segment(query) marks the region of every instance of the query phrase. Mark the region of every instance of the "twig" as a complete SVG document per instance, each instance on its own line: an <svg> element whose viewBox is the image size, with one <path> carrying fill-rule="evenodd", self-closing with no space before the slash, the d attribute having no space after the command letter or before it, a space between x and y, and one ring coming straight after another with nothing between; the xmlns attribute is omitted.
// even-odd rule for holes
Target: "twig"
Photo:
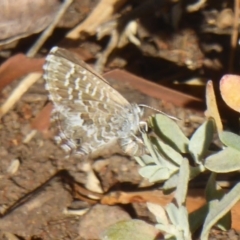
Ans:
<svg viewBox="0 0 240 240"><path fill-rule="evenodd" d="M200 0L196 3L192 4L187 7L187 11L190 12L195 12L202 8L203 8L206 3L207 0Z"/></svg>
<svg viewBox="0 0 240 240"><path fill-rule="evenodd" d="M35 56L35 55L44 43L46 40L52 33L59 21L62 17L72 2L74 0L65 0L60 9L55 17L53 21L42 34L39 38L27 53L28 58L29 57L31 57Z"/></svg>
<svg viewBox="0 0 240 240"><path fill-rule="evenodd" d="M37 131L38 130L34 129L30 131L30 134L29 132L25 138L24 137L23 143L25 144L31 141L32 138L36 135Z"/></svg>
<svg viewBox="0 0 240 240"><path fill-rule="evenodd" d="M117 20L104 24L97 29L97 35L98 39L100 39L107 35L110 35L110 39L108 44L104 51L103 50L101 54L99 54L98 59L95 65L95 69L99 72L102 72L105 65L108 59L108 58L113 51L114 49L123 47L124 46L128 43L130 42L138 46L140 46L140 42L135 35L136 35L138 26L136 21L134 20L128 22L121 31L119 31L118 26Z"/></svg>
<svg viewBox="0 0 240 240"><path fill-rule="evenodd" d="M13 91L10 96L6 101L0 108L0 118L10 110L14 105L30 87L39 79L40 79L41 75L40 73L32 73L23 78L19 84ZM59 21L66 11L69 6L72 2L74 0L65 0L59 11L56 16L52 23L49 26L42 34L41 36L28 52L27 55L28 57L32 57L37 53L39 49L46 40L49 37Z"/></svg>
<svg viewBox="0 0 240 240"><path fill-rule="evenodd" d="M40 78L42 74L40 73L35 72L28 75L24 78L14 90L9 97L5 102L0 108L0 118L9 111L9 109L13 107L14 105L29 88L31 86Z"/></svg>
<svg viewBox="0 0 240 240"><path fill-rule="evenodd" d="M130 42L138 46L141 44L139 40L136 36L137 32L138 25L137 20L140 17L147 16L157 9L161 8L167 4L167 0L157 1L153 0L149 0L142 3L142 4L128 13L114 20L105 23L100 26L96 29L98 40L107 35L110 35L110 39L108 44L104 51L100 54L99 54L97 63L95 65L95 69L102 72L104 66L108 59L108 58L114 49L123 47L125 45Z"/></svg>
<svg viewBox="0 0 240 240"><path fill-rule="evenodd" d="M95 65L95 69L99 72L103 72L103 69L106 63L108 58L111 53L117 46L117 44L119 40L119 34L117 30L116 29L112 29L111 34L111 36L108 44L106 48L103 52L98 55L98 59Z"/></svg>
<svg viewBox="0 0 240 240"><path fill-rule="evenodd" d="M238 31L239 21L238 23L239 15L239 0L235 0L234 3L234 19L232 31L231 40L231 49L229 63L229 72L232 72L233 68L234 61L235 57L235 53L237 45L238 39Z"/></svg>
<svg viewBox="0 0 240 240"><path fill-rule="evenodd" d="M78 39L80 36L81 32L85 32L91 35L95 34L97 29L101 24L110 20L114 12L127 1L125 0L101 0L98 4L85 20L68 33L66 37L72 39Z"/></svg>

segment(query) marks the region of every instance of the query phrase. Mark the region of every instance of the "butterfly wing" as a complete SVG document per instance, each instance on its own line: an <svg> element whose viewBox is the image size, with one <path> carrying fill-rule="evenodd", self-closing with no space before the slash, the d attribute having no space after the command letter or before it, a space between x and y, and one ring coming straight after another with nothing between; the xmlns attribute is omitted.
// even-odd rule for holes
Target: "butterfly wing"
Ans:
<svg viewBox="0 0 240 240"><path fill-rule="evenodd" d="M50 52L46 59L44 67L44 77L46 81L46 87L50 94L50 98L54 104L53 120L56 121L59 129L59 134L56 139L63 147L67 152L78 152L82 154L88 154L103 145L108 144L117 140L119 136L119 130L122 126L129 113L130 105L128 101L108 84L109 83L86 64L76 55L64 49L54 47Z"/></svg>

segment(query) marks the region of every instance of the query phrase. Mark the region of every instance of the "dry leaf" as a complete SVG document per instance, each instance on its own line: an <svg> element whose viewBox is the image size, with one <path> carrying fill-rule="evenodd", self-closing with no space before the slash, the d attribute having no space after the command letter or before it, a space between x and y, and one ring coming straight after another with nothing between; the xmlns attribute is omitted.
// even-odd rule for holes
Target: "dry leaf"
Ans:
<svg viewBox="0 0 240 240"><path fill-rule="evenodd" d="M226 104L231 108L238 112L240 112L240 76L228 74L223 76L220 81L220 89L222 97Z"/></svg>

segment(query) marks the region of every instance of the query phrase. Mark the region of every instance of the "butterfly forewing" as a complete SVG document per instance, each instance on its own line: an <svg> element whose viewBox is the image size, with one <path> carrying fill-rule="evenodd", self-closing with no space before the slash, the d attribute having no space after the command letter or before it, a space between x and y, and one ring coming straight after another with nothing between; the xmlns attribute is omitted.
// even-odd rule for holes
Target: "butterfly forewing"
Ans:
<svg viewBox="0 0 240 240"><path fill-rule="evenodd" d="M111 98L111 104L114 105L114 103L121 106L125 104L129 105L128 101L119 94L116 90L111 87L105 79L100 76L76 55L64 49L54 47L49 54L46 59L46 63L44 66L45 74L44 76L47 82L46 87L49 90L52 101L57 105L60 101L60 105L67 104L68 106L70 101L73 104L79 104L78 100L83 101L95 101L104 103L109 101Z"/></svg>
<svg viewBox="0 0 240 240"><path fill-rule="evenodd" d="M138 127L140 111L137 105L130 104L123 96L110 86L106 80L99 75L79 58L78 56L64 49L55 47L50 52L46 59L46 63L44 66L44 77L46 81L46 87L50 94L50 98L54 104L53 120L58 124L59 135L55 137L57 142L62 145L65 150L69 152L75 152L83 154L88 154L105 145L108 145L123 138L131 139L133 134L137 131Z"/></svg>

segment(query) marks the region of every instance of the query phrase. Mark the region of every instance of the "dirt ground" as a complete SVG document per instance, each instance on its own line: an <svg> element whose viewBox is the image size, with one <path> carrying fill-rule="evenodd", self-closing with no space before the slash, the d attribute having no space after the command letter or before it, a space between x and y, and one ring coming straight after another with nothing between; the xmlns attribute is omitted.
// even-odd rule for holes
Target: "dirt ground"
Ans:
<svg viewBox="0 0 240 240"><path fill-rule="evenodd" d="M1 210L4 215L0 220L0 225L4 232L13 233L25 239L94 239L110 225L119 220L134 218L146 220L151 223L155 222L154 217L148 212L144 203L135 203L117 206L105 206L82 198L83 192L74 185L85 186L88 181L88 161L81 161L76 157L66 157L66 153L53 141L53 136L50 129L41 132L32 130L31 120L35 118L47 102L47 93L44 87L44 81L40 80L30 89L10 112L2 118L1 129L0 167L1 165L0 200ZM139 166L134 159L117 154L110 156L98 158L94 161L90 161L100 181L104 193L115 191L135 191L140 186L148 186L138 173ZM108 79L114 87L132 102L143 103L159 108L168 113L182 119L179 123L184 132L189 136L204 119L203 113L174 106L173 104L157 100L135 90L127 84L117 82L112 79ZM91 210L83 216L78 216L79 211L92 206ZM9 86L5 93L15 87L13 83L13 86ZM145 117L153 113L147 111Z"/></svg>
<svg viewBox="0 0 240 240"><path fill-rule="evenodd" d="M78 207L80 200L74 200L74 195L73 184L76 182L84 186L87 180L87 170L84 171L86 163L81 161L75 157L66 158L66 153L62 151L60 147L55 144L50 130L43 132L36 131L29 140L29 134L32 134L31 121L41 110L46 103L47 97L47 93L44 88L44 83L42 79L32 87L9 113L2 118L1 129L1 143L0 154L1 178L0 187L1 191L0 198L1 211L5 213L5 217L0 220L0 224L4 231L12 232L23 238L36 237L31 239L73 239L82 231L79 226L82 217L69 214L63 214L63 210L74 205L73 209ZM115 155L108 157L95 160L96 169L104 192L108 192L110 189L134 191L143 181L138 172L138 165L134 159L119 155ZM127 86L116 82L112 85L117 89L127 98L132 102L140 102L157 107L161 105L160 101L149 97ZM198 122L194 123L186 124L185 129L190 133L199 122L204 119L201 113L197 114L189 110L186 110L175 107L171 104L165 103L166 112L170 114L180 113L178 115L182 117L185 115L185 121L189 122L188 118L191 114L198 118ZM131 211L133 216L154 221L153 217L150 218L143 204L135 204ZM124 218L125 211L121 210L121 216ZM164 104L162 103L161 109L164 109ZM110 209L105 209L105 213ZM12 86L7 89L10 90Z"/></svg>

